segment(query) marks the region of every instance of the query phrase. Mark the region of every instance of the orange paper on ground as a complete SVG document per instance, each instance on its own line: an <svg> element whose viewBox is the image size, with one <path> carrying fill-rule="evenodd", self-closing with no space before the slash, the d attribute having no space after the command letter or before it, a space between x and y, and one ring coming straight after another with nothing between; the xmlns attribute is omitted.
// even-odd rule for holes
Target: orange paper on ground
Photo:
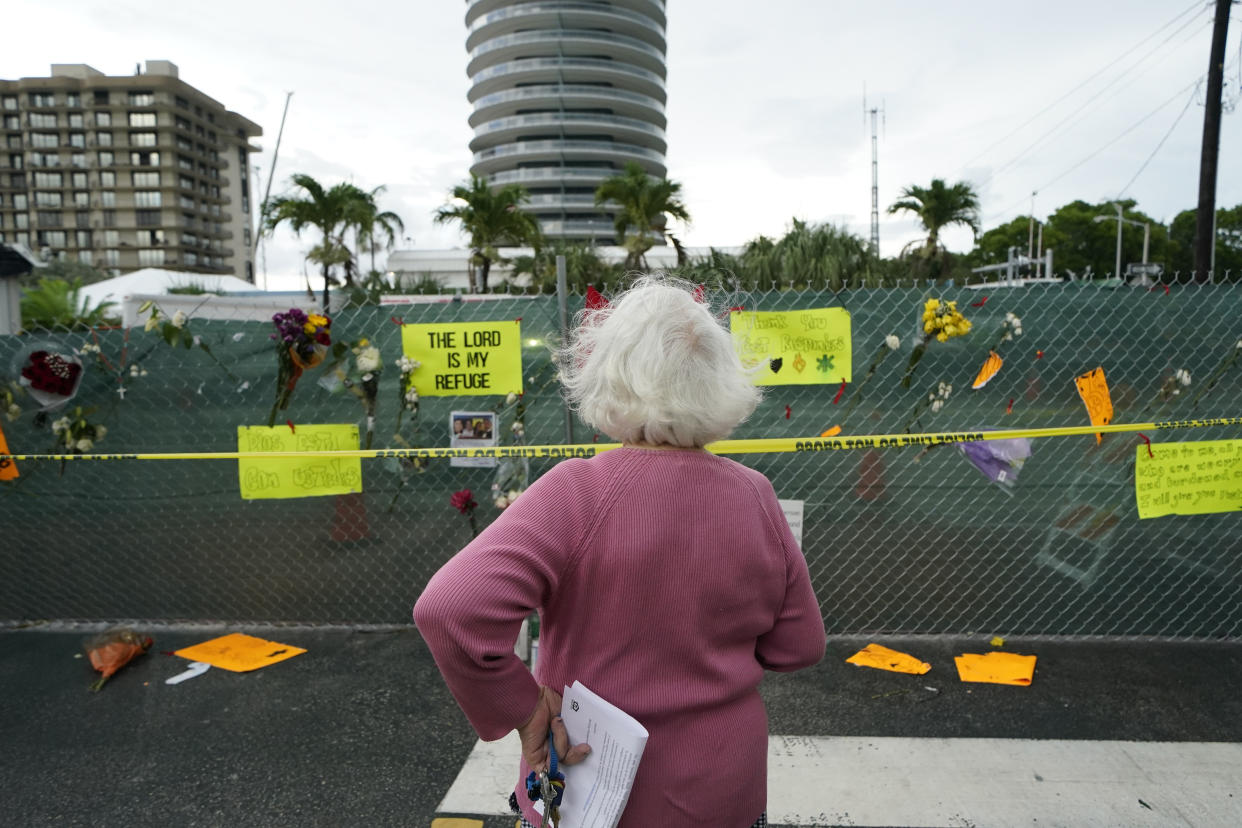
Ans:
<svg viewBox="0 0 1242 828"><path fill-rule="evenodd" d="M877 644L868 644L867 646L847 659L847 663L895 672L919 675L927 673L931 669L931 665L909 655Z"/></svg>
<svg viewBox="0 0 1242 828"><path fill-rule="evenodd" d="M15 461L11 459L0 459L0 480L8 480L16 478L19 474ZM2 427L0 427L0 454L6 454L10 453Z"/></svg>
<svg viewBox="0 0 1242 828"><path fill-rule="evenodd" d="M1110 423L1114 412L1104 371L1102 367L1098 367L1092 371L1075 378L1076 387L1087 409L1092 425L1104 425ZM1097 433L1097 446L1102 440L1102 434Z"/></svg>
<svg viewBox="0 0 1242 828"><path fill-rule="evenodd" d="M236 672L245 672L257 669L288 659L307 651L304 649L238 633L235 633L175 651L176 655L194 661L205 662L213 666Z"/></svg>
<svg viewBox="0 0 1242 828"><path fill-rule="evenodd" d="M1036 662L1036 656L999 652L990 652L985 654L965 654L955 657L955 661L960 679L965 682L977 682L1024 686L1030 686Z"/></svg>

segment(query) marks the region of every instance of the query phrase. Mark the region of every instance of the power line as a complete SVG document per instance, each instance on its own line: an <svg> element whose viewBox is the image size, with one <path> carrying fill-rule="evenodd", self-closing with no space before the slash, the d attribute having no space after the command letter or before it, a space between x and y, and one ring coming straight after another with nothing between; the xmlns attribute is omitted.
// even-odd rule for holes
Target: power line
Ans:
<svg viewBox="0 0 1242 828"><path fill-rule="evenodd" d="M1117 194L1118 201L1140 176L1162 147L1190 108L1196 97L1200 83L1196 83L1195 88L1188 97L1185 105L1169 129L1160 140L1152 152L1125 186Z"/></svg>
<svg viewBox="0 0 1242 828"><path fill-rule="evenodd" d="M962 167L957 178L970 165L1038 119L1043 115L1133 53L1144 44L1158 35L1183 17L1197 8L1202 8L1202 3L1196 1L1134 46L1124 51L1116 58L1089 76L1083 81L1040 110L1013 130L1006 134L978 153Z"/></svg>
<svg viewBox="0 0 1242 828"><path fill-rule="evenodd" d="M1124 72L1119 74L1079 106L1041 135L1033 142L1008 161L991 171L983 181L978 183L979 188L984 186L999 174L1013 165L1090 105L1121 80L1128 78L1129 83L1136 81L1142 73L1154 67L1159 60L1151 61L1140 55L1138 60ZM1171 40L1197 20L1191 19L1184 24L1157 45L1158 48ZM1143 67L1138 73L1127 74L1142 63Z"/></svg>
<svg viewBox="0 0 1242 828"><path fill-rule="evenodd" d="M1183 94L1193 89L1202 82L1204 76L1200 75L1195 81L1180 89L1171 97L1162 102L1154 109L1133 123L1120 133L1069 168L1035 189L1034 192L1039 192L1054 184L1092 159L1124 137L1154 116ZM1003 215L1026 201L1029 196L1025 196L1000 212L992 214L994 216Z"/></svg>

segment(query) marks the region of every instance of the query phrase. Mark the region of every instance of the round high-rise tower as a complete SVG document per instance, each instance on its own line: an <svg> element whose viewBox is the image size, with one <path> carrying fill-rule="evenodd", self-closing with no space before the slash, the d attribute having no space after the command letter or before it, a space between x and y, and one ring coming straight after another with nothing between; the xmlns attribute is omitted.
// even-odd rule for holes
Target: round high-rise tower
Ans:
<svg viewBox="0 0 1242 828"><path fill-rule="evenodd" d="M532 194L526 210L537 218L547 238L617 244L612 211L594 205L594 191L604 179L619 173L628 162L637 162L650 176L666 177L665 0L467 0L469 99L474 108L468 123L474 128L472 173L496 185L518 182Z"/></svg>

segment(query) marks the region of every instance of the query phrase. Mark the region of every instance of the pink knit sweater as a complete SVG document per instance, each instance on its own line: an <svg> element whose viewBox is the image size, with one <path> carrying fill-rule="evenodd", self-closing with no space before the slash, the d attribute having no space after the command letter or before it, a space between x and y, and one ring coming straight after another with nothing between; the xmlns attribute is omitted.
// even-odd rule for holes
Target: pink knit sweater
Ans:
<svg viewBox="0 0 1242 828"><path fill-rule="evenodd" d="M566 460L555 466L433 577L414 608L414 618L456 700L481 738L495 741L531 716L541 684L558 691L577 680L637 718L651 734L621 824L622 828L746 828L766 809L767 717L758 689L763 670L791 671L819 662L826 647L825 629L803 557L785 521L772 486L764 476L733 461L701 451L621 448L587 459ZM539 657L534 678L512 651L521 623L533 609L542 615ZM519 760L515 774L519 789L528 769ZM518 794L528 819L535 817L522 791Z"/></svg>

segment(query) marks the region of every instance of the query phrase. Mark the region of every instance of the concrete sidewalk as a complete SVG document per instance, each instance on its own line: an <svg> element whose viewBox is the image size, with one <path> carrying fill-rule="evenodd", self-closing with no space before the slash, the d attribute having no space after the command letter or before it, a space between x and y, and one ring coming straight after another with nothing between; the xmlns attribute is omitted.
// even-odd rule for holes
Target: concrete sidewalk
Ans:
<svg viewBox="0 0 1242 828"><path fill-rule="evenodd" d="M436 817L467 816L490 828L513 825L490 800L470 810L436 813L478 741L455 706L416 631L194 626L145 628L156 640L151 652L118 674L98 694L86 691L93 675L80 647L89 632L50 627L0 632L0 738L0 781L6 794L0 824L19 826L430 826ZM1082 817L1065 820L1063 803L1041 809L1038 792L1001 773L984 788L993 799L1024 802L1021 821L983 822L972 816L972 806L987 814L986 803L944 791L959 817L952 820L927 803L927 817L898 823L868 823L867 787L846 782L850 758L833 757L833 783L819 791L833 800L787 824L841 825L1242 825L1242 762L1233 763L1230 743L1242 745L1242 643L1152 643L1125 641L1008 641L1004 649L1040 657L1030 688L958 682L952 655L990 650L986 640L934 639L873 639L931 662L933 671L917 678L844 664L843 660L868 641L834 639L822 665L793 675L769 676L763 686L773 734L814 746L821 758L848 745L889 748L910 737L934 748L1012 744L1017 751L1037 740L1080 740L1084 750L1061 746L1059 755L1081 759L1082 776L1092 776L1089 742L1182 743L1185 749L1226 757L1207 782L1191 789L1160 778L1162 763L1136 771L1136 784L1154 792L1134 797L1133 818L1092 805L1100 790L1094 779L1048 779L1048 805L1075 787L1084 793ZM163 682L184 669L185 660L164 653L235 630L308 649L306 654L242 675L216 669L172 687ZM882 793L893 798L919 793L918 763L902 768L910 783ZM929 779L952 777L954 767L925 767ZM1061 760L1062 774L1076 765Z"/></svg>

